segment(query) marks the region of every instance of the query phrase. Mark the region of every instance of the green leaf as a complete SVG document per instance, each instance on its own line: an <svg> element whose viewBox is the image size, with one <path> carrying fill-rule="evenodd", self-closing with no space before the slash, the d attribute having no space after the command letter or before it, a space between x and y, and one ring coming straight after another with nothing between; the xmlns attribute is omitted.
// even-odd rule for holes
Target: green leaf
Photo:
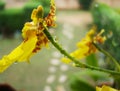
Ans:
<svg viewBox="0 0 120 91"><path fill-rule="evenodd" d="M93 66L98 67L98 61L95 54L92 54L86 57L86 63Z"/></svg>
<svg viewBox="0 0 120 91"><path fill-rule="evenodd" d="M82 77L81 78L79 74L75 75L77 74L73 75L72 75L70 80L71 82L70 83L71 91L95 91L95 88Z"/></svg>

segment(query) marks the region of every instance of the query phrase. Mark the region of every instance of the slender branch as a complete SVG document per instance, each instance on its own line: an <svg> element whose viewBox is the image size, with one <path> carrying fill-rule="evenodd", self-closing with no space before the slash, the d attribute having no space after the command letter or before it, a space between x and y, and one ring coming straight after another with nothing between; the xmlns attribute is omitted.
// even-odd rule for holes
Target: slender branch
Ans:
<svg viewBox="0 0 120 91"><path fill-rule="evenodd" d="M113 57L106 51L98 46L97 44L93 43L96 48L101 52L107 56L112 60L110 61L114 61L113 62L116 66L116 67L120 73L120 66L116 59Z"/></svg>
<svg viewBox="0 0 120 91"><path fill-rule="evenodd" d="M108 73L112 75L120 75L120 72L117 72L113 71L100 68L88 65L80 62L73 57L68 54L58 43L54 41L53 37L51 35L48 31L47 28L43 31L49 40L61 53L73 61L77 66L77 67L86 68L93 70L96 70Z"/></svg>

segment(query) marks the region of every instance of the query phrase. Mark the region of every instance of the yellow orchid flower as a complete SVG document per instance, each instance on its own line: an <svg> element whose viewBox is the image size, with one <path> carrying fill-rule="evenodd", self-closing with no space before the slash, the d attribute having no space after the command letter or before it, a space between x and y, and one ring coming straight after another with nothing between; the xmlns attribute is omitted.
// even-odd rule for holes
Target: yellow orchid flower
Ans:
<svg viewBox="0 0 120 91"><path fill-rule="evenodd" d="M78 60L79 60L89 55L90 54L95 53L97 50L95 46L94 47L93 42L97 42L102 43L105 41L105 37L103 37L100 35L104 32L103 31L102 29L101 32L95 36L95 32L96 33L94 28L93 28L86 34L85 38L84 38L79 42L77 44L78 49L71 53L70 54L70 55ZM66 63L68 63L73 62L71 60L65 57L61 59L63 60L62 61Z"/></svg>
<svg viewBox="0 0 120 91"><path fill-rule="evenodd" d="M25 24L22 30L22 34L24 41L16 48L9 54L3 57L0 61L0 73L7 69L7 68L15 62L18 62L29 61L30 57L35 53L36 53L43 47L44 47L48 46L48 42L49 42L48 38L46 36L43 31L45 28L46 27L55 26L55 12L56 10L54 0L51 0L51 6L50 11L47 17L43 18L43 10L42 6L38 6L38 8L33 10L32 14L31 15L32 22L28 22L26 23Z"/></svg>
<svg viewBox="0 0 120 91"><path fill-rule="evenodd" d="M96 91L120 91L118 90L117 90L108 86L104 85L100 88L101 87L96 87Z"/></svg>

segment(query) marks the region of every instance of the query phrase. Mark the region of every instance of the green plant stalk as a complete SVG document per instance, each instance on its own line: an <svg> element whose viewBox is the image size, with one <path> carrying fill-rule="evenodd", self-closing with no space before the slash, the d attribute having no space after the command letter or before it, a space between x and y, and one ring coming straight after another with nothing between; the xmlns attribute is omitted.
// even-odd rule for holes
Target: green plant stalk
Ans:
<svg viewBox="0 0 120 91"><path fill-rule="evenodd" d="M120 66L116 59L113 57L106 51L98 46L97 44L93 43L93 44L98 50L111 59L111 62L112 60L115 65L118 71L120 72Z"/></svg>
<svg viewBox="0 0 120 91"><path fill-rule="evenodd" d="M47 28L45 26L45 30L43 31L49 40L61 53L65 56L72 60L76 65L76 67L87 68L93 70L101 71L104 72L108 73L112 75L120 75L120 72L117 72L113 71L100 68L92 66L79 62L79 60L77 60L73 57L68 54L57 42L55 42L51 34L49 33Z"/></svg>

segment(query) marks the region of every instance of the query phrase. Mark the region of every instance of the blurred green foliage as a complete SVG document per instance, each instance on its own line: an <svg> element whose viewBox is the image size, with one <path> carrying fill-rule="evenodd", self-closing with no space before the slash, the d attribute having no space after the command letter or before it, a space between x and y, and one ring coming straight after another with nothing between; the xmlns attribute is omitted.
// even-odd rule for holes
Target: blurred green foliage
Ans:
<svg viewBox="0 0 120 91"><path fill-rule="evenodd" d="M28 0L31 2L36 2L40 3L45 7L49 7L50 3L50 0Z"/></svg>
<svg viewBox="0 0 120 91"><path fill-rule="evenodd" d="M22 29L24 23L23 14L23 10L21 9L17 9L13 8L11 9L6 9L0 12L0 29L4 36L5 37L12 37L14 32L17 30Z"/></svg>
<svg viewBox="0 0 120 91"><path fill-rule="evenodd" d="M92 66L97 67L98 67L98 60L95 54L91 54L87 56L86 59L86 63Z"/></svg>
<svg viewBox="0 0 120 91"><path fill-rule="evenodd" d="M1 0L0 1L0 11L4 10L5 4L6 3ZM1 35L1 30L0 33Z"/></svg>
<svg viewBox="0 0 120 91"><path fill-rule="evenodd" d="M70 83L71 91L95 91L95 89L96 85L100 85L104 84L104 82L112 83L110 82L112 78L109 77L109 74L97 71L91 70L84 70L86 69L82 70L79 72L77 72L77 73L70 76L70 81L69 79Z"/></svg>
<svg viewBox="0 0 120 91"><path fill-rule="evenodd" d="M0 10L3 10L5 6L5 2L4 2L1 0L0 3Z"/></svg>
<svg viewBox="0 0 120 91"><path fill-rule="evenodd" d="M38 4L43 6L44 8L44 13L45 17L49 12L50 8L50 0L28 0L32 3L38 3Z"/></svg>
<svg viewBox="0 0 120 91"><path fill-rule="evenodd" d="M115 8L115 9L120 15L120 8Z"/></svg>
<svg viewBox="0 0 120 91"><path fill-rule="evenodd" d="M50 3L46 1L48 1L49 0L44 0L36 1L32 0L28 2L24 5L24 6L19 9L20 8L9 9L5 9L1 11L0 12L0 30L3 35L3 37L12 37L17 30L21 30L24 25L25 22L30 21L32 20L30 18L31 16L32 11L35 7L36 9L38 5L42 5L44 8L44 13L45 17L47 15L49 11ZM3 3L1 3L0 6L1 7L3 7ZM1 9L3 8L0 8Z"/></svg>
<svg viewBox="0 0 120 91"><path fill-rule="evenodd" d="M105 29L105 34L107 38L106 43L105 41L104 47L110 54L118 60L120 59L120 55L119 57L120 53L120 14L115 10L104 4L101 4L97 3L93 5L92 12L94 23L97 27L99 32L101 29ZM111 66L113 66L112 64ZM109 67L110 69L110 66Z"/></svg>
<svg viewBox="0 0 120 91"><path fill-rule="evenodd" d="M81 5L82 9L87 10L89 10L94 0L79 0L79 4Z"/></svg>

